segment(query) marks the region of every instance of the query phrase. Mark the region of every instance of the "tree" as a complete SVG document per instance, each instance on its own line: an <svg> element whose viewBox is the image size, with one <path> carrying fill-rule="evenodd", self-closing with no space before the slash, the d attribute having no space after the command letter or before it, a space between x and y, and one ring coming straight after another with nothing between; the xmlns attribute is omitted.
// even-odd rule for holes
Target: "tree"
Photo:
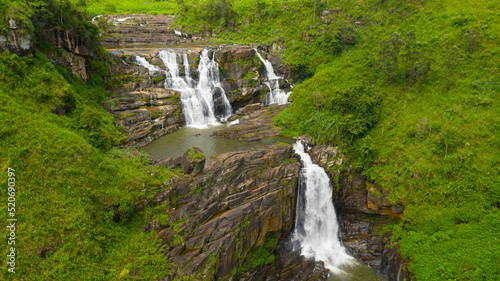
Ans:
<svg viewBox="0 0 500 281"><path fill-rule="evenodd" d="M481 41L483 37L478 27L474 27L469 30L469 32L464 35L464 39L466 43L466 49L469 53L473 53L476 48L480 45L480 41Z"/></svg>
<svg viewBox="0 0 500 281"><path fill-rule="evenodd" d="M417 78L415 77L417 65L417 61L421 53L419 52L415 34L413 31L409 31L405 36L403 51L402 55L405 59L405 72L403 76L403 87L404 89L405 80L406 76L410 87L415 80Z"/></svg>
<svg viewBox="0 0 500 281"><path fill-rule="evenodd" d="M380 44L382 48L379 53L381 57L382 66L383 70L382 71L385 75L389 77L391 87L395 77L396 77L399 71L399 61L398 59L401 48L404 44L399 33L396 32L391 36L389 40L383 40Z"/></svg>

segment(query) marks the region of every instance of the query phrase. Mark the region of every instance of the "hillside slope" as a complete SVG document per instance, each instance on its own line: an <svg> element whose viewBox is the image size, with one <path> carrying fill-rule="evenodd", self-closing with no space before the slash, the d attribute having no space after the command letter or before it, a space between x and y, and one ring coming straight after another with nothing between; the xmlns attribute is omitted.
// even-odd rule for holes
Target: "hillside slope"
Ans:
<svg viewBox="0 0 500 281"><path fill-rule="evenodd" d="M393 240L399 243L401 253L410 260L409 269L420 280L496 280L500 270L496 263L500 258L500 125L499 25L497 19L500 9L496 1L376 1L221 1L185 6L177 23L184 28L200 32L215 32L221 37L234 42L258 41L278 44L285 48L285 61L293 68L295 81L300 81L292 93L292 105L274 120L290 137L306 133L320 143L340 145L349 164L363 172L376 187L379 194L388 196L393 203L400 202L406 206L403 221L394 228ZM221 9L204 9L211 5Z"/></svg>

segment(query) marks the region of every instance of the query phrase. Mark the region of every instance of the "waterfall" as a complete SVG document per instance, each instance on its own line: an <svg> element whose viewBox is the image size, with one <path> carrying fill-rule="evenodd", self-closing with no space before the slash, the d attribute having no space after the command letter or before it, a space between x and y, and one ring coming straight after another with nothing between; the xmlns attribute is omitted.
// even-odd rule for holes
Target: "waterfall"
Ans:
<svg viewBox="0 0 500 281"><path fill-rule="evenodd" d="M299 140L294 146L295 152L299 155L303 165L300 171L299 177L299 181L295 228L293 233L292 240L298 242L301 248L301 254L305 257L323 261L326 267L333 273L339 273L343 271L338 267L344 264L356 263L355 259L347 254L346 250L341 243L338 237L339 228L332 200L332 189L329 178L324 169L313 163L311 158L305 151L304 146Z"/></svg>
<svg viewBox="0 0 500 281"><path fill-rule="evenodd" d="M152 75L158 72L162 71L160 67L150 64L146 59L140 56L136 56L136 63L148 69L149 73L149 75Z"/></svg>
<svg viewBox="0 0 500 281"><path fill-rule="evenodd" d="M291 93L286 93L280 89L279 84L279 80L283 78L276 75L273 68L271 63L267 60L262 57L256 49L255 50L257 55L265 67L268 79L268 83L267 81L266 84L269 88L270 91L266 99L266 104L272 104L274 103L281 104L279 105L288 103L288 99Z"/></svg>
<svg viewBox="0 0 500 281"><path fill-rule="evenodd" d="M213 58L209 58L207 48L201 52L198 68L199 80L196 86L190 75L188 56L183 52L183 61L185 69L185 79L179 75L179 67L176 53L163 50L159 52L159 57L162 61L167 69L165 87L180 91L181 93L181 100L187 126L204 128L209 124L218 124L217 121L221 120L225 121L232 113L232 109L223 89L220 84L218 63Z"/></svg>
<svg viewBox="0 0 500 281"><path fill-rule="evenodd" d="M177 61L177 55L175 52L171 52L163 50L161 50L158 55L167 69L167 73L165 83L165 87L180 91L184 91L191 90L189 86L179 74L179 69Z"/></svg>
<svg viewBox="0 0 500 281"><path fill-rule="evenodd" d="M183 53L183 61L185 72L186 81L188 85L188 86L192 87L192 79L190 73L189 61L188 57L186 53Z"/></svg>

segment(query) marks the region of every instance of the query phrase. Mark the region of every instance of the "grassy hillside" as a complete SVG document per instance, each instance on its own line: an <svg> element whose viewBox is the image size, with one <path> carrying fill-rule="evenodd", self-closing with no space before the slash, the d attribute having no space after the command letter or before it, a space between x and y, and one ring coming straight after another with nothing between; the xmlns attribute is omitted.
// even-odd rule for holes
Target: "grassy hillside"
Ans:
<svg viewBox="0 0 500 281"><path fill-rule="evenodd" d="M392 203L401 202L406 206L404 220L395 229L393 240L399 243L401 253L410 260L409 268L419 280L497 280L500 272L497 262L500 258L500 55L500 25L497 19L500 14L499 2L490 0L472 1L363 1L240 1L199 2L183 9L177 24L195 31L208 31L233 42L279 43L286 48L285 60L294 70L293 76L299 83L293 90L291 107L274 120L289 136L307 133L319 142L340 145L349 162L379 187L380 192L389 192ZM217 9L206 9L210 6L221 7Z"/></svg>
<svg viewBox="0 0 500 281"><path fill-rule="evenodd" d="M105 0L107 1L99 0L87 0L86 3L88 13L99 15L97 14L129 14L133 13L138 14L168 14L172 15L175 14L179 0L164 0L160 1L142 0ZM192 1L183 1L189 3Z"/></svg>
<svg viewBox="0 0 500 281"><path fill-rule="evenodd" d="M87 84L75 76L68 76L66 69L53 65L43 54L43 49L57 52L56 48L39 41L34 58L21 57L0 52L0 121L0 171L0 185L8 187L8 168L15 169L15 215L17 219L16 244L8 246L9 229L2 228L1 252L7 255L9 247L16 246L16 274L7 272L8 266L2 262L0 280L117 280L130 277L148 279L154 279L166 276L170 267L160 250L154 233L145 234L141 226L155 218L166 219L159 208L135 212L135 206L140 199L150 197L155 193L153 189L160 185L167 179L179 175L180 171L167 170L157 166L151 166L144 155L135 155L114 147L121 142L121 130L115 126L113 117L102 108L111 94L106 88L111 85L106 74L110 71L106 64L107 53L98 47L98 41L93 42L95 56L87 58L87 71L90 79ZM89 34L78 33L97 41L95 28L85 22L89 19L75 12L75 7L65 2L53 1L41 8L21 11L8 8L19 21L22 17L23 27L35 27L30 31L43 32L54 27L66 30L83 30ZM0 215L4 221L8 218L7 201L8 194L6 187L1 194ZM53 22L48 15L62 7L66 7L65 14L60 14L63 20ZM21 5L34 5L35 1L28 3L14 3Z"/></svg>

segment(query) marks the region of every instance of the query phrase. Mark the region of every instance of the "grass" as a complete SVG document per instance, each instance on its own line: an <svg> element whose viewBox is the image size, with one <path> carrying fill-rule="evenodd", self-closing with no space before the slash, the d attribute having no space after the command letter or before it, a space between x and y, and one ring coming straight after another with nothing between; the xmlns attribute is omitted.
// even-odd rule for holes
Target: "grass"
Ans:
<svg viewBox="0 0 500 281"><path fill-rule="evenodd" d="M210 11L201 11L204 2L192 6L179 16L177 24L195 31L209 31L226 40L244 43L277 43L286 48L283 61L292 67L292 77L295 82L291 106L276 117L275 123L281 126L285 135L294 136L306 133L320 142L341 146L347 165L351 164L379 187L380 191L389 191L392 203L401 202L405 205L404 221L395 228L393 240L399 242L401 254L410 261L409 268L418 280L496 280L500 273L496 261L500 259L500 213L498 207L500 203L500 130L498 126L500 113L499 39L500 26L496 20L500 13L497 3L491 0L471 1L384 1L318 1L316 10L312 1L253 1L234 1L229 11L219 13L220 21L207 22L212 16ZM405 59L409 51L403 45L398 55L392 55L392 44L398 44L398 37L409 42L408 32L415 33L416 62L408 64ZM383 44L389 47L389 53L383 53Z"/></svg>
<svg viewBox="0 0 500 281"><path fill-rule="evenodd" d="M146 156L135 156L119 149L106 149L107 145L99 146L119 136L113 124L112 117L100 107L99 101L106 96L106 90L74 80L68 83L57 69L38 51L35 58L18 57L7 53L0 53L0 68L3 74L0 80L0 96L4 102L0 106L0 118L5 121L0 125L0 147L7 148L0 151L0 170L5 173L0 179L1 185L7 185L7 171L9 167L16 170L17 196L16 203L17 231L16 236L17 262L15 278L27 280L49 280L74 279L77 275L83 280L116 280L121 277L132 276L144 278L157 278L166 276L170 265L158 249L154 233L146 234L142 232L142 226L162 210L147 210L138 214L134 210L138 199L153 196L153 189L171 177L176 176L180 173L149 165ZM69 107L64 115L56 115L54 107ZM3 266L1 274L6 281L12 278ZM4 218L7 214L6 205L1 205L0 212ZM7 237L7 231L3 227L2 236Z"/></svg>
<svg viewBox="0 0 500 281"><path fill-rule="evenodd" d="M158 14L175 15L177 8L177 2L173 0L162 1L136 0L125 0L121 1L115 0L108 0L104 1L100 0L86 0L87 7L87 11L91 14L96 14L94 15L103 14L149 14L160 15ZM185 2L191 2L190 0Z"/></svg>

